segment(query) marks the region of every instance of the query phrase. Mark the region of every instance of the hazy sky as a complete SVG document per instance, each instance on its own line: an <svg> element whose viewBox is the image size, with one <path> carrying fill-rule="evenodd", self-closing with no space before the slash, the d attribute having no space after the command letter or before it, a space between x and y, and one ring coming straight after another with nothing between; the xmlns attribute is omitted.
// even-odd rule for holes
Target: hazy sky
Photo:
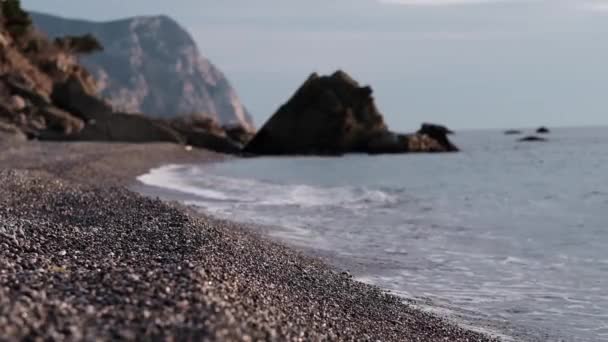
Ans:
<svg viewBox="0 0 608 342"><path fill-rule="evenodd" d="M346 70L362 83L372 85L379 106L389 124L398 130L413 130L423 121L435 121L457 128L488 128L548 125L555 126L608 125L608 0L249 0L22 0L26 8L70 17L104 20L144 14L167 14L183 24L193 35L202 53L213 61L231 80L259 126L287 99L312 71L328 73L338 68Z"/></svg>

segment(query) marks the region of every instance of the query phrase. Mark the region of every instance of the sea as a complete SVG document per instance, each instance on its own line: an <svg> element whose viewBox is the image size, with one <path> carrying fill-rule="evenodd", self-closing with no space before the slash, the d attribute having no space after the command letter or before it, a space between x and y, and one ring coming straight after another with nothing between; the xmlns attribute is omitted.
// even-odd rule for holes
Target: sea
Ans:
<svg viewBox="0 0 608 342"><path fill-rule="evenodd" d="M469 328L492 333L508 341L608 341L608 128L557 128L546 136L547 142L516 142L519 137L492 130L459 132L450 138L463 150L454 154L348 155L340 157L269 157L234 159L214 164L166 165L139 177L142 183L167 197L178 200L205 213L262 227L263 234L308 253L321 257L341 269L348 270L358 280L381 287L423 310L428 310Z"/></svg>

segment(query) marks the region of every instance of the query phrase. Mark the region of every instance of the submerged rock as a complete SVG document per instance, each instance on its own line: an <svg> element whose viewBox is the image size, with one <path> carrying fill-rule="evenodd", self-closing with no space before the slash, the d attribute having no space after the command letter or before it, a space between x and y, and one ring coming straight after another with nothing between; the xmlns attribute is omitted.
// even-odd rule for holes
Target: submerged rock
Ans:
<svg viewBox="0 0 608 342"><path fill-rule="evenodd" d="M320 76L315 73L300 87L289 101L280 107L245 147L247 153L266 155L337 155L350 152L379 153L433 152L457 151L457 148L446 139L450 131L443 126L426 124L414 135L397 134L389 131L374 101L372 87L360 85L343 71L338 71L330 76Z"/></svg>
<svg viewBox="0 0 608 342"><path fill-rule="evenodd" d="M520 142L544 142L549 141L545 138L536 136L527 136L517 140Z"/></svg>
<svg viewBox="0 0 608 342"><path fill-rule="evenodd" d="M536 133L541 134L546 134L550 133L550 130L546 127L543 126L539 128L536 131Z"/></svg>

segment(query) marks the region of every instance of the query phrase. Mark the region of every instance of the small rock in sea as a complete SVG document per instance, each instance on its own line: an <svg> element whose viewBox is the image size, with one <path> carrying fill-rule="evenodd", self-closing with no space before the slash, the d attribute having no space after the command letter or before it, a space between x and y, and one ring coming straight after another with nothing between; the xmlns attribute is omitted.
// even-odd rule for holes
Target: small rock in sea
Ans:
<svg viewBox="0 0 608 342"><path fill-rule="evenodd" d="M546 134L550 133L550 130L546 127L543 126L539 128L536 131L536 133L541 134Z"/></svg>
<svg viewBox="0 0 608 342"><path fill-rule="evenodd" d="M518 130L507 130L503 133L506 135L515 135L522 134L522 131Z"/></svg>
<svg viewBox="0 0 608 342"><path fill-rule="evenodd" d="M541 137L535 136L527 136L518 140L520 142L544 142L549 141L546 139Z"/></svg>

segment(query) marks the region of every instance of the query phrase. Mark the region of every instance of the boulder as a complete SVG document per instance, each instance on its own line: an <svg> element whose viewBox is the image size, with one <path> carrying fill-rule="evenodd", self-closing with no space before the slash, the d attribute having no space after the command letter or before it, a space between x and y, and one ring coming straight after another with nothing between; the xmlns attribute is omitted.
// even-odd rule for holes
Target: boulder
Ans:
<svg viewBox="0 0 608 342"><path fill-rule="evenodd" d="M74 75L72 75L64 81L60 81L55 83L51 94L51 98L54 104L62 109L74 114L86 121L96 120L105 115L111 114L114 111L110 105L95 95L92 90L88 89L87 82Z"/></svg>
<svg viewBox="0 0 608 342"><path fill-rule="evenodd" d="M45 120L46 124L46 128L52 130L61 132L66 135L71 135L80 132L84 127L84 123L81 119L74 116L69 113L62 110L53 106L48 105L46 106L40 107L36 110L38 115L42 116Z"/></svg>
<svg viewBox="0 0 608 342"><path fill-rule="evenodd" d="M187 116L170 119L161 119L160 121L167 123L170 127L181 135L187 145L213 150L217 152L235 154L241 152L243 145L237 141L233 140L219 124L217 120L211 116L198 114Z"/></svg>
<svg viewBox="0 0 608 342"><path fill-rule="evenodd" d="M282 106L266 123L246 146L244 152L251 154L272 155L293 154L337 155L350 152L375 153L436 152L445 152L458 151L457 147L452 144L446 136L452 132L444 126L433 124L423 124L418 133L411 135L398 134L388 130L382 115L377 108L369 86L361 86L343 71L338 71L329 77L312 74L287 103Z"/></svg>
<svg viewBox="0 0 608 342"><path fill-rule="evenodd" d="M544 142L549 141L545 138L536 136L527 136L517 140L520 142Z"/></svg>
<svg viewBox="0 0 608 342"><path fill-rule="evenodd" d="M222 153L233 154L239 154L242 150L242 145L225 136L220 136L201 130L191 130L178 130L179 134L184 138L187 145L211 150Z"/></svg>
<svg viewBox="0 0 608 342"><path fill-rule="evenodd" d="M24 102L28 102L35 106L42 106L50 104L51 101L47 95L36 90L29 86L27 80L22 77L15 75L3 75L0 79L1 82L8 90L14 96L21 98Z"/></svg>
<svg viewBox="0 0 608 342"><path fill-rule="evenodd" d="M539 127L536 131L536 133L541 134L546 134L550 133L550 131L547 127L541 126L543 127Z"/></svg>
<svg viewBox="0 0 608 342"><path fill-rule="evenodd" d="M14 125L0 120L0 143L13 143L22 142L28 139L26 136L18 127Z"/></svg>
<svg viewBox="0 0 608 342"><path fill-rule="evenodd" d="M320 76L315 73L300 87L289 101L280 107L245 147L245 153L272 155L281 155L286 154L299 155L303 154L332 155L350 152L371 152L375 153L394 152L404 152L405 148L400 142L388 131L383 119L374 102L371 87L361 86L343 71L338 71L330 76Z"/></svg>
<svg viewBox="0 0 608 342"><path fill-rule="evenodd" d="M190 131L194 130L198 131L202 131L219 136L225 137L226 133L224 129L220 126L216 119L209 115L201 114L193 114L188 116L182 116L170 119L161 119L166 122L173 128L179 131Z"/></svg>
<svg viewBox="0 0 608 342"><path fill-rule="evenodd" d="M27 105L26 101L22 97L17 95L13 95L10 99L9 105L10 105L11 110L16 111L21 111L25 109Z"/></svg>
<svg viewBox="0 0 608 342"><path fill-rule="evenodd" d="M440 149L446 152L455 152L459 150L455 145L451 143L447 136L454 133L446 127L441 125L428 123L423 123L421 127L417 133L421 135L425 135L436 141L441 147ZM434 150L434 147L433 150L428 152L439 152Z"/></svg>
<svg viewBox="0 0 608 342"><path fill-rule="evenodd" d="M407 136L407 151L413 153L425 153L446 152L450 152L436 140L429 136L425 134L414 134Z"/></svg>
<svg viewBox="0 0 608 342"><path fill-rule="evenodd" d="M223 128L227 136L234 141L243 145L244 146L252 140L255 134L241 125L236 125L232 126L224 126Z"/></svg>
<svg viewBox="0 0 608 342"><path fill-rule="evenodd" d="M164 123L153 120L137 114L117 113L102 115L96 115L96 119L90 120L80 132L66 137L69 139L91 141L107 141L136 143L157 142L170 142L182 144L187 143L181 135Z"/></svg>

